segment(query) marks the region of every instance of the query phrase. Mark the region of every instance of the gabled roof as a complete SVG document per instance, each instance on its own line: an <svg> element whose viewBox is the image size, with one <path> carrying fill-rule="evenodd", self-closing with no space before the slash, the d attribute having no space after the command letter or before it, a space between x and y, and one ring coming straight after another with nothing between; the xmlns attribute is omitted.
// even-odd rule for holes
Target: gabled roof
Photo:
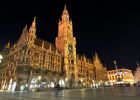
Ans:
<svg viewBox="0 0 140 100"><path fill-rule="evenodd" d="M36 43L34 44L40 47L42 47L43 41L44 43L44 48L49 49L51 45L51 50L54 51L56 51L56 49L55 45L49 42L39 38L36 38L34 43Z"/></svg>

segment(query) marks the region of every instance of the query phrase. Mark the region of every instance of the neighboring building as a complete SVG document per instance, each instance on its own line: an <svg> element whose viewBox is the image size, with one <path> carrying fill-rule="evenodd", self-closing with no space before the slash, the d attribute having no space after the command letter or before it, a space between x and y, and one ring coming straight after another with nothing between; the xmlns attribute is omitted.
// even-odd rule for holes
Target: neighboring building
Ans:
<svg viewBox="0 0 140 100"><path fill-rule="evenodd" d="M111 84L124 83L128 83L133 84L134 82L134 77L131 70L123 68L120 68L122 69L108 71L108 78Z"/></svg>
<svg viewBox="0 0 140 100"><path fill-rule="evenodd" d="M135 78L135 83L136 83L140 82L140 66L138 62L137 61L137 66L136 70L134 74Z"/></svg>
<svg viewBox="0 0 140 100"><path fill-rule="evenodd" d="M92 87L95 82L97 83L101 81L104 82L108 80L107 77L107 73L106 68L104 68L96 52L95 56L91 59L87 58L88 57L78 55L76 51L76 39L77 38L73 37L73 32L72 21L73 20L69 19L69 14L65 6L64 10L58 25L58 36L55 41L55 45L46 41L42 39L37 38L36 33L36 19L35 17L32 23L32 24L28 29L27 24L24 28L20 37L16 43L12 45L10 45L10 43L7 44L1 53L3 57L0 67L0 88L3 90L15 90L15 88L19 90L24 90L27 86L31 89L36 88L47 88L57 86L55 85L60 84L60 87L74 88L77 87Z"/></svg>
<svg viewBox="0 0 140 100"><path fill-rule="evenodd" d="M107 72L106 68L104 67L103 66L100 59L99 58L96 52L95 55L93 58L94 59L89 59L84 56L77 55L77 67L78 71L77 75L78 73L78 78L79 82L77 82L82 84L80 85L84 85L84 83L87 83L88 86L91 86L91 83L93 83L92 85L94 86L96 84L103 83L108 81Z"/></svg>

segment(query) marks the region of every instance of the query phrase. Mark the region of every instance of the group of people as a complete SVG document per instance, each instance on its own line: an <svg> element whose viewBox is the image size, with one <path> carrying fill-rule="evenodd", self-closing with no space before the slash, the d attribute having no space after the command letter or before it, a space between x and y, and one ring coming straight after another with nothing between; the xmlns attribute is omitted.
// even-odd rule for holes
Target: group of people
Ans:
<svg viewBox="0 0 140 100"><path fill-rule="evenodd" d="M140 87L140 81L136 82L138 83L134 83L135 88L136 87Z"/></svg>

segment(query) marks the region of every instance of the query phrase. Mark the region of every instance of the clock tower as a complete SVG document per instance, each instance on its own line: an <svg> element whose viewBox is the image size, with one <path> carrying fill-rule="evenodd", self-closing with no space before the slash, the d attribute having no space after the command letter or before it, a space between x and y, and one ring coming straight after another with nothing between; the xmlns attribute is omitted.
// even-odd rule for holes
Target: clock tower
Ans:
<svg viewBox="0 0 140 100"><path fill-rule="evenodd" d="M70 18L69 19L69 14L65 4L65 6L61 17L61 20L59 21L58 28L58 37L56 37L55 43L57 48L63 55L64 59L64 63L63 68L66 78L66 86L68 86L70 88L76 87L77 86L77 82L76 81L78 77L77 74L76 58L76 39L77 38L73 37L73 33L72 22Z"/></svg>

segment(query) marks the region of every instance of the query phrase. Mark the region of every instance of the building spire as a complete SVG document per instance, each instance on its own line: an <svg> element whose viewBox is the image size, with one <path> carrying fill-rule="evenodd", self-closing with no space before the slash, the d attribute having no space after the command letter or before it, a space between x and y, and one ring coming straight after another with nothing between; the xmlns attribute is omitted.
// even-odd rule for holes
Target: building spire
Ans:
<svg viewBox="0 0 140 100"><path fill-rule="evenodd" d="M85 54L84 53L83 58L85 62L86 60Z"/></svg>
<svg viewBox="0 0 140 100"><path fill-rule="evenodd" d="M140 67L140 66L137 60L137 67Z"/></svg>
<svg viewBox="0 0 140 100"><path fill-rule="evenodd" d="M64 8L64 10L67 10L66 5L65 3Z"/></svg>
<svg viewBox="0 0 140 100"><path fill-rule="evenodd" d="M95 57L98 57L98 55L96 51L95 53Z"/></svg>
<svg viewBox="0 0 140 100"><path fill-rule="evenodd" d="M99 60L99 58L97 52L96 53L95 51L94 60Z"/></svg>
<svg viewBox="0 0 140 100"><path fill-rule="evenodd" d="M51 52L52 48L51 44L50 43L49 49Z"/></svg>
<svg viewBox="0 0 140 100"><path fill-rule="evenodd" d="M32 28L36 28L36 17L34 17L34 19L32 23L32 27L31 25Z"/></svg>
<svg viewBox="0 0 140 100"><path fill-rule="evenodd" d="M31 26L30 25L29 32L34 33L36 33L36 17L34 17L34 19Z"/></svg>
<svg viewBox="0 0 140 100"><path fill-rule="evenodd" d="M44 40L42 43L42 50L44 47Z"/></svg>
<svg viewBox="0 0 140 100"><path fill-rule="evenodd" d="M28 30L27 29L27 24L26 24L23 30L24 31Z"/></svg>
<svg viewBox="0 0 140 100"><path fill-rule="evenodd" d="M10 42L8 42L5 46L5 48L10 48Z"/></svg>
<svg viewBox="0 0 140 100"><path fill-rule="evenodd" d="M62 20L69 20L69 15L68 11L66 7L66 5L65 3L63 12L62 16Z"/></svg>

